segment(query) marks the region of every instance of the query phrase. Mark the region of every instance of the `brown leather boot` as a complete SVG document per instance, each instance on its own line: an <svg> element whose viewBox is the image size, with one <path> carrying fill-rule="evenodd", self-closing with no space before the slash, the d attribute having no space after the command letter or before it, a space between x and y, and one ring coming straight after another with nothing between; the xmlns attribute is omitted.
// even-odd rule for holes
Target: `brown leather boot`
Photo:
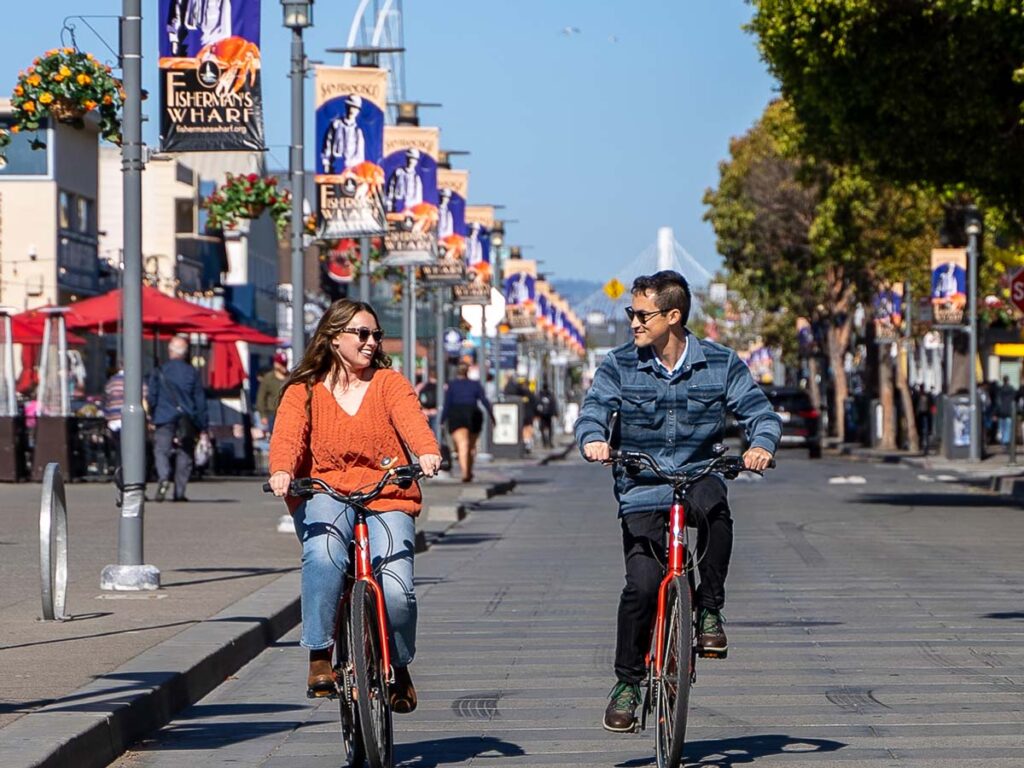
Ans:
<svg viewBox="0 0 1024 768"><path fill-rule="evenodd" d="M395 667L395 681L391 689L390 701L393 712L400 714L410 713L416 709L417 703L417 694L407 667Z"/></svg>
<svg viewBox="0 0 1024 768"><path fill-rule="evenodd" d="M332 649L309 650L309 669L307 685L307 697L321 697L334 695L337 691L333 669L331 661Z"/></svg>
<svg viewBox="0 0 1024 768"><path fill-rule="evenodd" d="M610 695L611 700L606 709L603 721L603 727L607 730L619 733L626 733L634 731L637 724L635 713L641 701L639 684L618 681Z"/></svg>

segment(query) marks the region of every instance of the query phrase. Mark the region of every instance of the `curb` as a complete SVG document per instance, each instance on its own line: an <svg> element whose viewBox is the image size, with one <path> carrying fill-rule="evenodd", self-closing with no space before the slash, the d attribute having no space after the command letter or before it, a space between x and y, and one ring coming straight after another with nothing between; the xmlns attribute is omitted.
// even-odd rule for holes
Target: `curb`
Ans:
<svg viewBox="0 0 1024 768"><path fill-rule="evenodd" d="M25 715L0 730L0 750L5 768L102 768L120 757L131 745L168 723L176 714L203 697L301 622L299 571L289 573L195 625L145 651L119 667L45 707ZM515 480L502 480L486 487L486 498L512 490ZM416 552L427 551L431 541L422 530L417 532ZM451 525L465 517L472 505L459 503Z"/></svg>

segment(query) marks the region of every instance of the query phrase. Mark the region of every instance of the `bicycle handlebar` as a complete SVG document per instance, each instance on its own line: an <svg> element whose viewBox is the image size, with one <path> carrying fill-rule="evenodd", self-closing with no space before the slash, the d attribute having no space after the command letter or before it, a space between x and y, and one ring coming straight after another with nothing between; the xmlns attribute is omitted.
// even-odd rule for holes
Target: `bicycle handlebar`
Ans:
<svg viewBox="0 0 1024 768"><path fill-rule="evenodd" d="M720 473L728 479L733 479L741 472L751 472L762 476L764 472L746 467L741 456L726 455L724 446L716 445L714 451L717 455L706 466L691 472L673 473L662 468L654 458L645 452L612 450L610 454L611 462L625 466L628 472L631 467L638 471L646 467L658 477L675 486L688 486L713 473ZM776 464L773 458L767 468L775 468Z"/></svg>
<svg viewBox="0 0 1024 768"><path fill-rule="evenodd" d="M342 494L319 478L297 478L290 481L287 495L303 497L308 497L318 490L345 504L362 506L378 497L388 485L394 484L404 488L426 476L418 463L390 468L373 488L364 492L356 492L346 495ZM269 482L263 484L263 491L269 494L272 490Z"/></svg>

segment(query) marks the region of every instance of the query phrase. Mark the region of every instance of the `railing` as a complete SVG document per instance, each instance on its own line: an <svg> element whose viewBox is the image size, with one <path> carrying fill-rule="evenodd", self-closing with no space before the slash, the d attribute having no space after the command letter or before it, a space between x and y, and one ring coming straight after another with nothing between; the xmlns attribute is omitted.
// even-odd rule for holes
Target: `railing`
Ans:
<svg viewBox="0 0 1024 768"><path fill-rule="evenodd" d="M69 618L65 612L67 581L68 543L68 531L66 499L62 475L59 463L51 462L45 468L42 483L39 526L41 590L43 619L63 621Z"/></svg>

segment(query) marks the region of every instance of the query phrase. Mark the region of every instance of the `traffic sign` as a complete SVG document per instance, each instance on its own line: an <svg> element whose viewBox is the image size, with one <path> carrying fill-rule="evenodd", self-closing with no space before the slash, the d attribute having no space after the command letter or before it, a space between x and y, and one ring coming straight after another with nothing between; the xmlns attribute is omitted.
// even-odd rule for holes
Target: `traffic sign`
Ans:
<svg viewBox="0 0 1024 768"><path fill-rule="evenodd" d="M1010 300L1017 309L1024 313L1024 266L1015 272L1010 280Z"/></svg>
<svg viewBox="0 0 1024 768"><path fill-rule="evenodd" d="M616 278L611 278L603 287L603 291L608 297L614 301L621 297L627 289L621 281Z"/></svg>

